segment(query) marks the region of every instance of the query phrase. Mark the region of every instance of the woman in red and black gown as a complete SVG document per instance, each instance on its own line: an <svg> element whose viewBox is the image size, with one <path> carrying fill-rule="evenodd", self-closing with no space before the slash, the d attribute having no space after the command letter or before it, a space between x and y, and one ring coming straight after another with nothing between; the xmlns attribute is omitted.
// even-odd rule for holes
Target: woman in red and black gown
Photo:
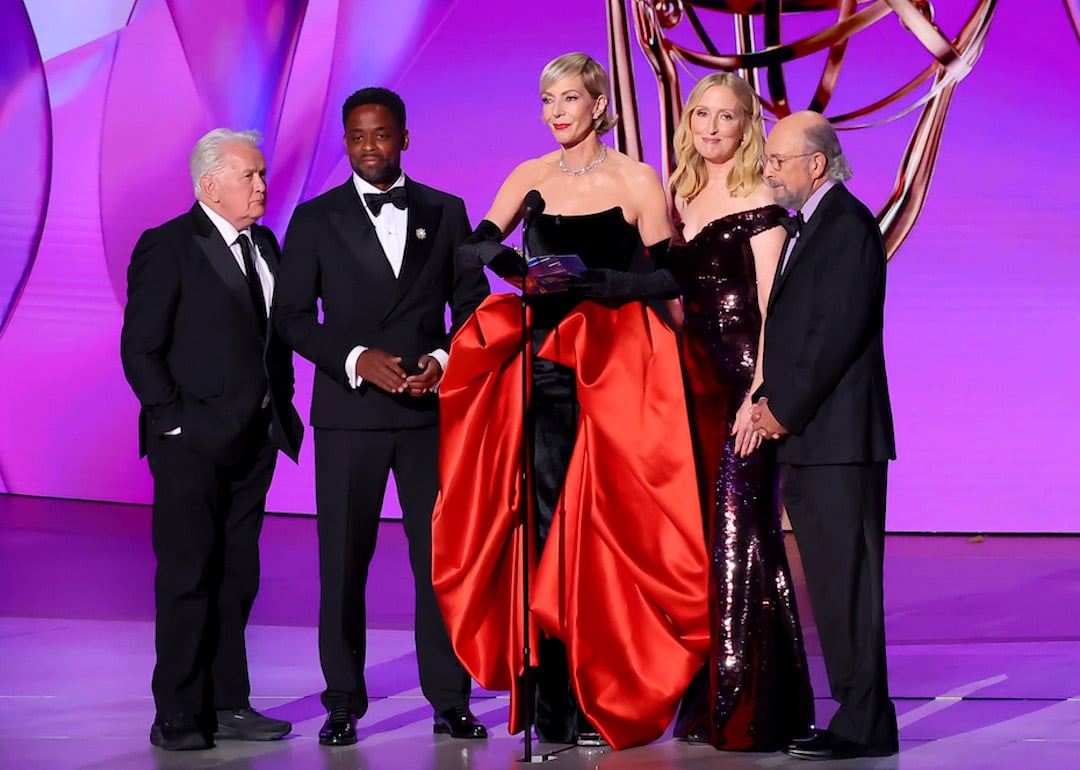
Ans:
<svg viewBox="0 0 1080 770"><path fill-rule="evenodd" d="M762 382L761 355L766 304L785 238L786 211L772 203L772 195L760 176L764 141L760 102L748 83L728 72L702 78L691 93L674 141L678 166L671 179L679 220L668 263L682 289L684 321L681 348L711 567L709 579L709 608L712 637L709 661L687 691L676 723L675 736L709 744L719 749L774 751L809 733L813 718L813 701L793 587L784 547L776 489L776 465L772 446L761 446L761 437L750 428L751 393Z"/></svg>
<svg viewBox="0 0 1080 770"><path fill-rule="evenodd" d="M585 54L567 54L548 63L541 76L542 115L558 145L553 151L520 164L505 181L461 257L482 262L501 275L521 275L521 257L500 243L521 219L526 198L543 200L544 212L532 215L527 237L530 254L577 254L590 270L575 290L527 297L532 347L529 402L532 493L528 497L535 551L524 568L519 551L519 471L522 413L519 299L514 295L491 296L456 335L440 387L442 489L433 520L433 581L457 656L483 687L512 690L511 730L522 728L518 686L522 670L521 571L530 570L532 628L543 633L530 647L538 657L536 729L542 741L623 747L659 738L672 719L684 690L703 663L708 644L706 593L708 567L678 350L674 332L636 297L677 295L672 277L653 288L649 257L665 250L671 232L666 193L655 170L601 143L600 135L612 127L606 71Z"/></svg>

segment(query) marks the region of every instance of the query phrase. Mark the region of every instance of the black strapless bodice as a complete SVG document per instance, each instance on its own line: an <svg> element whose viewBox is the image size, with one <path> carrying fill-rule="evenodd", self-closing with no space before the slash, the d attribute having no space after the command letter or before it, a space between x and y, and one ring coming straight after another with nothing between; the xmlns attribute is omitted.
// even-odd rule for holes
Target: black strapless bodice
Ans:
<svg viewBox="0 0 1080 770"><path fill-rule="evenodd" d="M534 218L528 231L527 244L530 255L563 254L577 254L588 268L605 268L626 271L636 259L640 259L643 253L643 245L637 229L626 221L621 208L617 207L596 213L580 215L542 214ZM528 296L527 301L533 310L535 328L550 329L584 298L581 294L571 291L560 293Z"/></svg>

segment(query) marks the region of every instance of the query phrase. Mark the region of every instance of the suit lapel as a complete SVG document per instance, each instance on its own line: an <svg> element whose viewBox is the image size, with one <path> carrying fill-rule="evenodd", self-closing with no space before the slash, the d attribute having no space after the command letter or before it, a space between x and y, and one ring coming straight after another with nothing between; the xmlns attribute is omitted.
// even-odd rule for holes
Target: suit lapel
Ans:
<svg viewBox="0 0 1080 770"><path fill-rule="evenodd" d="M413 185L406 181L409 193L408 221L403 260L393 299L386 311L387 315L392 312L418 278L429 259L442 214L442 207L433 204Z"/></svg>
<svg viewBox="0 0 1080 770"><path fill-rule="evenodd" d="M363 281L369 281L373 278L383 281L394 281L393 272L370 219L356 191L351 178L339 189L337 205L329 214L331 224L348 247L351 258L351 266L356 277Z"/></svg>
<svg viewBox="0 0 1080 770"><path fill-rule="evenodd" d="M791 241L791 237L789 234L785 239L780 253L780 257L777 263L772 282L770 294L767 303L767 309L771 308L778 291L782 276L782 269L784 262L784 256L787 252L788 247Z"/></svg>
<svg viewBox="0 0 1080 770"><path fill-rule="evenodd" d="M270 301L270 312L267 320L269 333L269 324L271 324L276 303L277 293L277 281L279 270L278 247L272 236L267 236L263 228L253 224L251 230L254 242L258 249L259 254L266 263L274 280L274 289ZM268 347L271 334L267 333L264 337L264 341Z"/></svg>
<svg viewBox="0 0 1080 770"><path fill-rule="evenodd" d="M252 231L254 242L258 246L260 254L266 262L272 274L276 279L279 268L279 262L276 244L271 242L271 238L267 237L265 229L254 224Z"/></svg>
<svg viewBox="0 0 1080 770"><path fill-rule="evenodd" d="M211 266L227 287L234 300L241 306L242 314L249 319L253 331L258 332L257 321L252 310L246 279L229 247L224 241L220 233L203 211L197 202L190 211L194 221L194 240L209 262Z"/></svg>
<svg viewBox="0 0 1080 770"><path fill-rule="evenodd" d="M805 251L814 234L827 215L830 200L836 199L834 193L837 189L843 189L841 184L837 184L828 191L822 199L810 219L803 227L796 242L788 261L787 269L781 272L781 267L783 263L783 254L787 247L787 240L781 254L781 259L778 265L767 305L767 310L771 309L773 304L791 275L807 258L800 259L800 255Z"/></svg>

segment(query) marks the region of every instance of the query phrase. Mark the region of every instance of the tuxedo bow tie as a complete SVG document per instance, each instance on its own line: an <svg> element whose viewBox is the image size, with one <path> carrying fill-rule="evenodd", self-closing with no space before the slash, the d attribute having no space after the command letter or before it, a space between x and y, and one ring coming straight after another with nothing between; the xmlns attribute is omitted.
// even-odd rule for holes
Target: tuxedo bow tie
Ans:
<svg viewBox="0 0 1080 770"><path fill-rule="evenodd" d="M407 193L405 187L396 187L384 193L365 193L364 198L367 205L373 215L378 216L385 204L390 203L399 209L404 210L407 206Z"/></svg>
<svg viewBox="0 0 1080 770"><path fill-rule="evenodd" d="M778 220L779 224L786 230L789 237L794 237L798 235L805 223L801 212L797 212L795 216L781 216Z"/></svg>

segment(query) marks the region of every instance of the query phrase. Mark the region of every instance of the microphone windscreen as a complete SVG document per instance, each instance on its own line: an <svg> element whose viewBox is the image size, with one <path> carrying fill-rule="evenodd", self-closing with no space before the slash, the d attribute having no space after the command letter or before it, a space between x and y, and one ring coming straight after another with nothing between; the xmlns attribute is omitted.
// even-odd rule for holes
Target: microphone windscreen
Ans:
<svg viewBox="0 0 1080 770"><path fill-rule="evenodd" d="M542 196L537 190L533 189L528 192L524 199L524 218L529 219L538 215L543 212L545 206L545 202Z"/></svg>

